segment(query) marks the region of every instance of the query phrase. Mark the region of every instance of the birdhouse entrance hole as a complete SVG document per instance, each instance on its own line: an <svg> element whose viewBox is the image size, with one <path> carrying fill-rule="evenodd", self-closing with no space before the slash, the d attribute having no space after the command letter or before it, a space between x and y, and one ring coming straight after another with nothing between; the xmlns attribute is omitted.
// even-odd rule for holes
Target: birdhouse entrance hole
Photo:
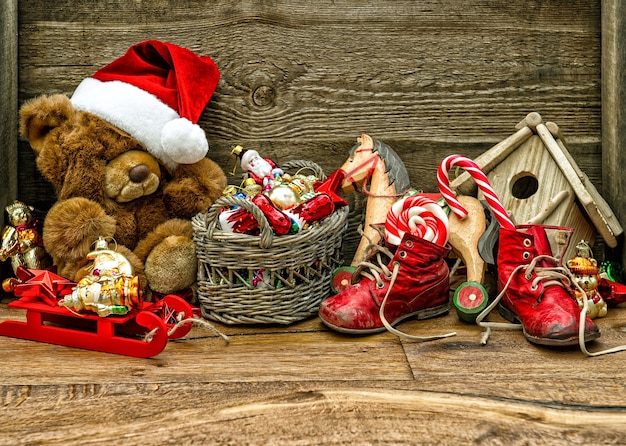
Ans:
<svg viewBox="0 0 626 446"><path fill-rule="evenodd" d="M512 182L512 188L511 192L514 197L518 199L527 199L534 195L538 190L539 184L537 178L533 175L529 173L522 173L516 178Z"/></svg>

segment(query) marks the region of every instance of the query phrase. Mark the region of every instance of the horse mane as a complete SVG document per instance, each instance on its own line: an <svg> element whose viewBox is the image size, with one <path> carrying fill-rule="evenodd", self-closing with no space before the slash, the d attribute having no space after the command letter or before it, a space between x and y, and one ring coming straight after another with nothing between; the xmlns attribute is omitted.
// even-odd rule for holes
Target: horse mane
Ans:
<svg viewBox="0 0 626 446"><path fill-rule="evenodd" d="M410 189L410 180L409 175L404 163L395 151L390 147L377 139L373 138L373 152L378 154L380 158L385 164L385 172L388 173L390 186L395 183L395 186L397 193L402 194ZM355 144L350 151L350 156L354 156L355 153L360 144Z"/></svg>

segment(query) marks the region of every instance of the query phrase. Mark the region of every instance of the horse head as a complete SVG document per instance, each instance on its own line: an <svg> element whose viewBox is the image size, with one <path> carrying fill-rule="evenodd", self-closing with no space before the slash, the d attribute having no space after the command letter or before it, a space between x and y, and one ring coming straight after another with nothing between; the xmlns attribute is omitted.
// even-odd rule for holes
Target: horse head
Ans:
<svg viewBox="0 0 626 446"><path fill-rule="evenodd" d="M341 186L344 193L349 193L363 188L377 173L386 178L384 189L392 185L396 192L403 193L411 187L408 173L404 164L395 151L385 144L378 140L373 138L366 134L362 134L349 152L349 157L339 169L344 172L344 178Z"/></svg>

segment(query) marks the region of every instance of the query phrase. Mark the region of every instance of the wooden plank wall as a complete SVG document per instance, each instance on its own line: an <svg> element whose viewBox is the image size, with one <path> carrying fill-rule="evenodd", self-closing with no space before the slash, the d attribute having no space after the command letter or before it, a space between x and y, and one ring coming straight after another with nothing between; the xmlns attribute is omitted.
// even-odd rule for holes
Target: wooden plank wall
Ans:
<svg viewBox="0 0 626 446"><path fill-rule="evenodd" d="M81 80L124 53L133 44L146 39L166 40L213 57L222 73L218 88L201 121L211 146L210 155L228 171L235 163L229 152L233 144L242 144L278 161L302 157L318 162L329 173L340 166L357 137L364 131L393 146L408 167L414 187L429 191L436 190L436 167L446 155L459 152L473 158L512 133L515 124L533 110L561 126L574 157L598 189L602 189L601 104L601 0L478 0L318 1L314 2L231 0L194 1L124 0L77 1L19 0L19 102L43 93L71 93ZM54 199L51 189L38 175L29 146L22 140L19 145L19 197L45 210Z"/></svg>
<svg viewBox="0 0 626 446"><path fill-rule="evenodd" d="M626 61L626 4L620 0L604 0L602 4L601 22L602 26L602 123L602 155L603 161L602 168L604 192L604 196L611 205L623 227L626 220L626 202L623 198L626 190L626 181L624 177L624 167L626 163L626 120L624 114L624 108L626 104L626 75L624 68ZM619 257L621 252L622 265L626 265L626 252L622 244L613 253L614 257Z"/></svg>
<svg viewBox="0 0 626 446"><path fill-rule="evenodd" d="M0 70L0 139L1 143L0 154L0 176L2 180L0 188L0 209L4 209L4 206L17 197L18 187L17 126L17 120L18 98L17 94L18 74L18 37L17 0L7 0L0 3L0 52L2 56ZM1 220L3 225L5 216L3 211Z"/></svg>

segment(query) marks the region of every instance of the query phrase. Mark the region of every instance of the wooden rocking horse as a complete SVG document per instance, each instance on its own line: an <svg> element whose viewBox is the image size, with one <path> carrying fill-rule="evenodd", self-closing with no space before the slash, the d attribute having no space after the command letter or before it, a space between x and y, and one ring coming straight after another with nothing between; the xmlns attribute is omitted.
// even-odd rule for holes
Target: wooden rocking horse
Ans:
<svg viewBox="0 0 626 446"><path fill-rule="evenodd" d="M363 234L349 267L340 268L333 279L333 288L337 290L349 284L351 275L357 265L366 258L368 245L379 243L382 235L376 226L384 222L391 207L402 196L411 189L409 175L404 164L395 151L380 141L363 133L350 151L349 157L337 172L342 179L340 187L344 194L349 194L358 190L367 196ZM487 298L486 293L482 287L486 265L478 250L478 243L486 228L486 219L483 205L475 197L463 196L458 198L468 211L468 215L463 221L451 212L449 216L449 244L465 265L467 270L467 282L463 283L464 293L474 298L478 295L486 302ZM441 198L441 194L426 194L437 200ZM334 183L339 183L335 176Z"/></svg>
<svg viewBox="0 0 626 446"><path fill-rule="evenodd" d="M390 147L364 133L350 151L349 157L340 168L344 175L341 187L344 194L348 194L358 190L367 196L363 234L352 261L350 265L355 266L365 259L368 243L377 244L380 240L380 233L371 225L383 222L395 201L410 189L409 175L404 164L396 153Z"/></svg>

